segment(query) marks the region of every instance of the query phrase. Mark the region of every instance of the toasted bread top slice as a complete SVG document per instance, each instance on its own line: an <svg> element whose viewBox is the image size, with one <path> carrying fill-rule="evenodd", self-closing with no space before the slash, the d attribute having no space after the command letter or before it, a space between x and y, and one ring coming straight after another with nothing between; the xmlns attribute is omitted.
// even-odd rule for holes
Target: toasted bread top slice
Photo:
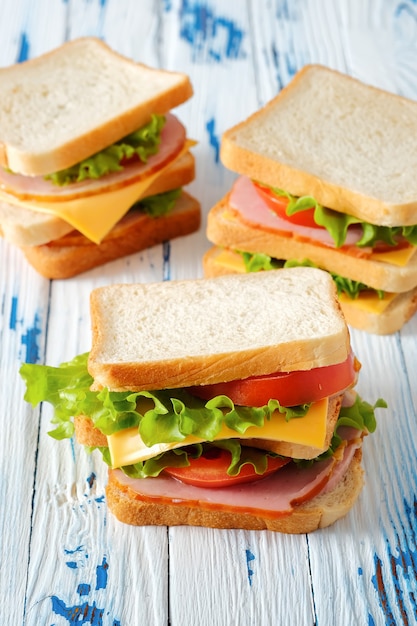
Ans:
<svg viewBox="0 0 417 626"><path fill-rule="evenodd" d="M112 390L145 390L171 388L233 380L280 371L306 370L342 362L347 358L350 347L349 333L337 300L335 286L329 274L317 269L301 267L277 272L224 276L217 278L142 284L122 284L98 288L91 293L92 341L88 368L95 381L95 388L106 387Z"/></svg>
<svg viewBox="0 0 417 626"><path fill-rule="evenodd" d="M311 195L324 206L349 214L376 225L399 226L417 224L417 152L414 147L417 133L417 102L381 90L323 66L309 65L304 67L282 91L264 107L245 120L224 133L221 150L221 160L226 167L259 181L285 190L297 196Z"/></svg>
<svg viewBox="0 0 417 626"><path fill-rule="evenodd" d="M152 113L164 113L188 99L192 94L192 86L186 74L155 69L133 61L115 52L98 38L78 38L33 60L0 69L0 165L25 175L43 175L69 167L134 131L149 121Z"/></svg>

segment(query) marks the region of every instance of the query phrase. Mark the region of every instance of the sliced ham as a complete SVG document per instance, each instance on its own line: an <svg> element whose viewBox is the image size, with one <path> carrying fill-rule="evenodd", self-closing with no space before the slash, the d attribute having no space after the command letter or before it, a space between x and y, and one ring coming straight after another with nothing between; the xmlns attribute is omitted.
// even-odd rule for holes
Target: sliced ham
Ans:
<svg viewBox="0 0 417 626"><path fill-rule="evenodd" d="M314 463L306 467L301 467L294 463L290 463L269 477L252 483L232 486L221 489L204 488L191 486L163 474L156 478L134 479L127 476L120 470L110 470L121 485L139 494L141 500L163 504L180 504L216 510L251 513L255 515L259 512L272 518L290 514L295 505L306 501L323 492L327 484L333 488L346 472L356 449L361 444L360 433L352 429L346 429L347 443L342 459L338 461L335 457Z"/></svg>
<svg viewBox="0 0 417 626"><path fill-rule="evenodd" d="M162 167L177 156L186 142L186 132L184 127L178 119L171 114L167 114L165 124L162 130L159 148L157 153L149 157L146 163L136 160L119 171L108 174L99 179L89 179L84 181L63 186L56 185L42 176L25 176L8 172L0 167L0 188L5 192L13 195L22 200L64 201L79 197L93 195L124 186L147 176Z"/></svg>
<svg viewBox="0 0 417 626"><path fill-rule="evenodd" d="M249 178L242 176L236 180L230 194L229 201L230 208L239 213L241 220L261 229L267 230L318 242L329 247L335 247L334 242L328 231L324 228L319 228L307 227L295 224L282 218L273 211L263 199L254 186ZM351 225L348 230L345 246L351 246L357 243L362 235L362 226Z"/></svg>
<svg viewBox="0 0 417 626"><path fill-rule="evenodd" d="M345 440L346 440L348 445L344 448L343 457L335 466L329 480L324 487L321 493L324 494L332 491L341 480L346 473L349 466L357 449L361 447L362 443L362 433L354 428L348 427L341 427L338 431L339 435Z"/></svg>

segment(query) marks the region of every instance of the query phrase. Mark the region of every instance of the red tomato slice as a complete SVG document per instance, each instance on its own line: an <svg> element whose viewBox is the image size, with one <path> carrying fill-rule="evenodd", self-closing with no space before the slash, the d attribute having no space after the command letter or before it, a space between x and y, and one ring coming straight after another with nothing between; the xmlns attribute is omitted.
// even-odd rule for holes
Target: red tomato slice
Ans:
<svg viewBox="0 0 417 626"><path fill-rule="evenodd" d="M290 216L286 212L289 201L285 196L277 196L270 188L263 186L258 183L254 182L254 186L259 194L268 206L280 217L292 223L303 226L317 228L323 228L314 221L314 208L302 210Z"/></svg>
<svg viewBox="0 0 417 626"><path fill-rule="evenodd" d="M282 406L290 407L309 402L316 401L343 391L355 382L360 366L352 352L345 361L339 364L317 368L310 370L285 373L280 372L262 376L209 385L194 386L189 389L191 393L203 399L208 400L218 395L227 395L236 405L247 406L262 406L272 399L278 400Z"/></svg>
<svg viewBox="0 0 417 626"><path fill-rule="evenodd" d="M236 484L252 482L262 479L275 472L288 463L291 459L276 457L267 457L268 464L266 472L260 475L256 473L254 467L250 464L243 465L239 474L235 476L231 476L227 474L227 470L230 464L231 458L231 454L226 450L214 447L210 449L203 455L196 459L189 458L190 465L186 467L176 468L165 468L165 472L184 483L199 487L212 488L218 488L227 487Z"/></svg>

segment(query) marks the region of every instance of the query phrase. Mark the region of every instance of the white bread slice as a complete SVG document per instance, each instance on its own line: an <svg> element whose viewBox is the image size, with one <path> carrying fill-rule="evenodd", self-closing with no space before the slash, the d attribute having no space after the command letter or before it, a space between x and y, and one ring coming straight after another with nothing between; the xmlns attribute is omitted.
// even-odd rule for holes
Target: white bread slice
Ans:
<svg viewBox="0 0 417 626"><path fill-rule="evenodd" d="M417 287L417 252L405 266L396 266L385 262L356 257L346 253L339 249L316 244L312 242L298 240L289 236L282 236L278 233L265 230L260 227L253 228L239 219L230 217L230 212L223 215L228 208L228 194L209 211L207 219L207 238L216 245L236 250L254 253L260 252L278 259L296 259L300 261L308 259L323 269L333 272L350 279L363 282L373 288L395 293L408 291Z"/></svg>
<svg viewBox="0 0 417 626"><path fill-rule="evenodd" d="M414 147L417 133L417 103L367 85L333 70L317 65L304 67L282 91L262 109L223 134L220 158L226 167L257 180L285 190L297 196L311 195L323 205L378 225L396 226L417 224L417 193L415 185L415 173L417 169L417 152Z"/></svg>
<svg viewBox="0 0 417 626"><path fill-rule="evenodd" d="M60 47L33 60L0 69L0 165L18 173L29 175L44 175L70 166L111 144L148 122L152 113L164 113L188 99L192 94L192 88L188 77L181 73L153 69L122 56L97 38L80 38L64 44Z"/></svg>
<svg viewBox="0 0 417 626"><path fill-rule="evenodd" d="M47 244L22 248L27 260L41 275L51 279L64 279L72 277L93 268L134 253L171 239L189 234L199 229L201 220L200 206L197 200L183 190L173 210L167 214L159 217L151 217L138 210L132 210L121 219L100 244L96 244L77 231L72 231L66 235Z"/></svg>
<svg viewBox="0 0 417 626"><path fill-rule="evenodd" d="M406 323L417 312L417 287L409 291L399 294L393 299L385 310L380 314L369 312L354 306L354 301L344 300L341 304L347 323L353 327L373 334L382 335L392 334L400 330Z"/></svg>
<svg viewBox="0 0 417 626"><path fill-rule="evenodd" d="M157 504L141 499L140 495L118 481L116 475L110 469L106 493L108 507L120 522L135 525L163 525L170 526L185 525L227 529L266 530L295 534L306 533L328 526L347 514L357 499L364 483L361 462L362 450L360 447L356 452L346 474L333 490L318 496L307 502L296 506L291 514L273 519L263 516L261 512L257 515L218 511L190 505L181 501L175 504Z"/></svg>
<svg viewBox="0 0 417 626"><path fill-rule="evenodd" d="M73 231L73 227L63 220L51 214L22 207L15 206L4 202L0 202L0 234L11 243L20 247L33 246L38 246L60 238ZM195 176L195 162L194 157L191 153L187 152L166 169L146 190L146 196L162 193L185 185L191 182Z"/></svg>
<svg viewBox="0 0 417 626"><path fill-rule="evenodd" d="M95 380L95 388L105 386L112 390L146 390L214 383L279 371L306 370L345 361L350 349L349 333L337 299L335 286L329 274L317 269L300 267L276 272L224 276L216 278L145 284L123 284L104 287L94 290L91 295L92 343L88 365L89 371Z"/></svg>
<svg viewBox="0 0 417 626"><path fill-rule="evenodd" d="M414 315L417 310L417 287L409 291L397 294L382 313L373 312L357 306L356 300L343 299L340 303L341 308L348 324L353 327L373 334L382 335L391 334L401 329L408 320ZM236 271L230 266L217 262L217 257L224 249L213 245L204 255L203 260L203 266L204 276L208 278L212 278L232 273Z"/></svg>

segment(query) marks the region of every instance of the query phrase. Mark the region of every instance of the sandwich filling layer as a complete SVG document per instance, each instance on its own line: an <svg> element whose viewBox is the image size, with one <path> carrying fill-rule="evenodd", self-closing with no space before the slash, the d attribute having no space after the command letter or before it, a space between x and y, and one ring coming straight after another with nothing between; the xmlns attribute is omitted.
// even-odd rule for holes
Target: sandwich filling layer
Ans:
<svg viewBox="0 0 417 626"><path fill-rule="evenodd" d="M294 199L283 197L280 209L274 210L271 205L275 202L266 202L264 192L248 178L240 177L228 195L212 209L208 217L208 238L217 245L217 250L207 252L208 276L212 265L214 275L229 273L242 273L304 265L323 268L330 273L336 285L340 302L372 315L382 315L400 293L411 292L416 286L417 259L413 233L414 227L407 228L408 239L396 233L391 244L386 241L374 241L374 247L358 245L363 239L367 224L350 224L341 235L335 234L339 224L338 217L332 224L330 231L313 221L317 211L322 222L320 209L310 208L315 201L309 197ZM295 204L308 207L289 216L285 213ZM338 248L333 237L341 237L343 244ZM394 230L384 227L382 237ZM377 227L370 227L374 232L381 232Z"/></svg>
<svg viewBox="0 0 417 626"><path fill-rule="evenodd" d="M140 479L130 477L120 470L110 470L110 480L116 480L123 489L131 492L142 501L156 504L184 505L188 507L257 515L273 519L291 514L294 507L310 500L320 494L330 492L343 478L348 470L356 451L361 448L363 435L359 430L345 428L343 434L343 444L336 455L305 466L291 461L279 470L260 480L235 484L222 489L217 487L200 487L177 480L166 473L152 479Z"/></svg>
<svg viewBox="0 0 417 626"><path fill-rule="evenodd" d="M185 154L193 143L186 139L184 126L173 116L168 114L167 122L162 131L160 144L158 152L148 158L146 163L139 163L126 167L121 171L106 175L102 180L77 183L71 185L72 192L56 192L47 199L33 198L33 181L31 182L32 192L26 192L26 199L21 199L5 191L5 182L0 193L0 200L16 206L51 214L62 219L95 243L99 243L139 198L144 197L148 188L168 168ZM40 178L38 183L50 189L53 184ZM18 180L31 178L18 176Z"/></svg>
<svg viewBox="0 0 417 626"><path fill-rule="evenodd" d="M229 206L232 212L236 211L241 219L254 227L284 234L320 245L341 249L347 254L362 258L372 259L401 266L406 265L415 253L417 242L417 226L391 228L374 226L350 216L322 207L311 196L296 200L284 192L255 183L245 177L240 177L234 185L229 198Z"/></svg>
<svg viewBox="0 0 417 626"><path fill-rule="evenodd" d="M379 400L374 407L363 401L352 391L337 390L337 394L344 394L343 401L336 405L332 429L329 433L329 397L325 395L327 391L318 384L315 393L316 401L286 408L271 396L267 404L262 406L236 406L230 397L217 395L206 401L183 389L133 393L90 390L92 380L86 369L87 355L82 355L69 363L63 364L58 368L28 364L22 366L21 373L27 384L26 400L34 404L41 401L50 401L56 408L54 422L59 426L49 434L59 439L71 436L74 431L73 416L78 415L88 416L97 432L106 434L108 446L103 446L102 438L96 440L105 460L112 468L119 467L131 478L148 479L152 482L156 477L168 475L186 483L210 488L214 484L207 467L215 468L217 485L228 487L237 482L253 482L279 470L298 457L311 460L301 462L298 467L333 458L329 466L334 464L346 446L349 438L342 428L347 427L356 432L355 440L375 429L374 408L385 404ZM356 381L358 363L350 356L345 367L344 389L352 387ZM208 459L210 464L203 469L208 478L196 479L201 463ZM298 372L292 372L293 386L287 378L284 385L296 387ZM340 376L330 377L330 384L340 384ZM237 381L229 381L232 396ZM219 477L219 456L222 456L221 481ZM283 443L292 443L291 447L281 448ZM260 382L256 376L253 381L255 385ZM209 385L213 392L217 385Z"/></svg>

